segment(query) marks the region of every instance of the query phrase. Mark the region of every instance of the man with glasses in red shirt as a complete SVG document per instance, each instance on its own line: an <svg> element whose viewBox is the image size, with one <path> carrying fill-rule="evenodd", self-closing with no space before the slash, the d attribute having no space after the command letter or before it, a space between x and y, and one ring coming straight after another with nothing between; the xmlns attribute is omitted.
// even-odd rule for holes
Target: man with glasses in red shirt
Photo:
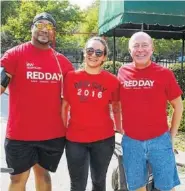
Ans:
<svg viewBox="0 0 185 191"><path fill-rule="evenodd" d="M8 85L9 89L9 115L7 127L5 145L6 161L9 168L13 168L14 172L11 175L11 182L9 187L9 191L24 191L30 173L30 169L33 167L35 176L36 190L39 191L51 191L51 179L48 171L55 172L64 150L65 142L65 128L63 125L61 117L61 98L63 95L63 79L67 72L73 69L72 65L69 60L62 55L53 50L50 46L51 42L54 40L56 29L56 22L50 14L44 12L44 13L39 14L34 18L32 28L31 27L32 36L31 41L17 46L7 51L1 59L1 93L3 93Z"/></svg>

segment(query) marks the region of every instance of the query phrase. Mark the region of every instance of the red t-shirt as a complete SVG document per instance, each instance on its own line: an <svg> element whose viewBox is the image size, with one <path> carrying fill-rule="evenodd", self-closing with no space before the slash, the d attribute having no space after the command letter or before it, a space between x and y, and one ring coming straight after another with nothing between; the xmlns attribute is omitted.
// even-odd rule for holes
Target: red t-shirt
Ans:
<svg viewBox="0 0 185 191"><path fill-rule="evenodd" d="M32 42L28 42L11 49L7 51L1 59L1 63L5 70L12 75L12 78L9 85L9 115L7 127L7 138L17 140L34 141L51 139L65 136L65 130L61 118L61 99L62 75L53 52L52 49L42 50L37 48L30 43ZM72 65L67 58L60 54L56 53L64 77L68 71L73 69Z"/></svg>
<svg viewBox="0 0 185 191"><path fill-rule="evenodd" d="M119 70L118 74L118 78L121 82L120 93L120 98L122 105L122 109L123 127L126 135L134 139L141 140L145 140L154 138L161 135L168 130L167 118L167 114L166 109L168 100L170 101L180 96L182 92L180 88L175 79L173 72L168 69L161 66L153 62L151 65L144 69L139 69L135 68L133 64L129 64L122 66Z"/></svg>
<svg viewBox="0 0 185 191"><path fill-rule="evenodd" d="M119 82L117 78L113 75L108 72L102 70L100 74L91 75L83 71L73 71L68 73L65 79L64 92L64 97L68 102L70 106L70 115L69 124L67 130L66 136L68 140L76 142L93 142L105 139L110 137L114 135L114 125L110 115L109 105L112 100L117 101L119 98Z"/></svg>

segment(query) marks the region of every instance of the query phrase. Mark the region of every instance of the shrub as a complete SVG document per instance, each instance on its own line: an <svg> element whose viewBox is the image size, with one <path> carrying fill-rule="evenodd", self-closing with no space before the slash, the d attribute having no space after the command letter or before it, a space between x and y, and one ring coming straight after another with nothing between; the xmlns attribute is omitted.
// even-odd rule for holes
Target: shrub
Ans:
<svg viewBox="0 0 185 191"><path fill-rule="evenodd" d="M169 66L169 67L174 73L179 84L180 85L183 92L183 96L185 99L185 62L183 65L183 72L181 72L181 65L179 62L178 64L174 64ZM181 76L182 73L182 78Z"/></svg>
<svg viewBox="0 0 185 191"><path fill-rule="evenodd" d="M105 63L104 61L103 68L103 69L108 71L112 73L113 74L114 74L114 70L113 61L106 61ZM123 64L121 62L115 61L115 74L117 75L118 70Z"/></svg>
<svg viewBox="0 0 185 191"><path fill-rule="evenodd" d="M184 109L181 121L180 128L179 126L179 131L181 131L185 132L185 100L183 100L183 107ZM169 103L168 108L168 115L170 119L170 121L171 121L173 110L172 105L171 107Z"/></svg>

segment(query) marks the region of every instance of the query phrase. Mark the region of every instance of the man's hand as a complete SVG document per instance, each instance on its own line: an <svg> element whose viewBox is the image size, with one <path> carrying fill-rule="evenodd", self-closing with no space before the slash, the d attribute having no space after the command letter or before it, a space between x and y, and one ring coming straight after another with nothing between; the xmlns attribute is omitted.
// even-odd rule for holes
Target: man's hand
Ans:
<svg viewBox="0 0 185 191"><path fill-rule="evenodd" d="M173 150L175 150L174 145L175 147L175 138L177 134L177 131L174 131L174 129L170 129L170 132L172 144Z"/></svg>
<svg viewBox="0 0 185 191"><path fill-rule="evenodd" d="M1 88L0 95L7 89L5 88L4 88L1 84Z"/></svg>
<svg viewBox="0 0 185 191"><path fill-rule="evenodd" d="M117 129L117 132L123 135L124 133L124 131L121 126L118 131Z"/></svg>

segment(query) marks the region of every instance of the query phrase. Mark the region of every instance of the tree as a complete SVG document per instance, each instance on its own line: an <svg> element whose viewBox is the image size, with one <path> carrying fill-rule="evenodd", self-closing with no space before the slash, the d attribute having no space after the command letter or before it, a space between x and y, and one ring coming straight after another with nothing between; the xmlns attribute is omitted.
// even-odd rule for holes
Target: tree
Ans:
<svg viewBox="0 0 185 191"><path fill-rule="evenodd" d="M88 38L97 34L98 32L98 17L99 5L100 1L99 0L95 0L84 12L84 21L80 24L78 29L77 32L82 33L86 33L86 34L76 37L78 38L80 42L79 42L81 47L84 47L84 45Z"/></svg>
<svg viewBox="0 0 185 191"><path fill-rule="evenodd" d="M1 24L3 25L8 21L6 20L10 17L8 16L16 16L17 12L16 14L16 11L15 11L18 6L19 6L20 2L21 1L15 0L13 1L1 1Z"/></svg>
<svg viewBox="0 0 185 191"><path fill-rule="evenodd" d="M162 53L165 54L177 52L181 49L181 42L179 40L175 40L171 39L172 40L158 39L153 39L154 43L155 51L156 54Z"/></svg>
<svg viewBox="0 0 185 191"><path fill-rule="evenodd" d="M83 19L82 13L79 8L79 7L71 5L68 0L62 1L54 1L50 0L46 1L31 1L21 0L19 6L15 9L16 14L16 18L15 16L10 16L7 18L7 22L5 24L2 28L2 30L4 34L8 34L16 39L16 41L23 42L30 40L31 29L32 21L35 15L42 12L46 12L51 13L56 20L57 24L57 42L59 42L62 44L68 44L63 41L68 40L70 41L69 37L67 40L65 33L71 33L78 25Z"/></svg>

